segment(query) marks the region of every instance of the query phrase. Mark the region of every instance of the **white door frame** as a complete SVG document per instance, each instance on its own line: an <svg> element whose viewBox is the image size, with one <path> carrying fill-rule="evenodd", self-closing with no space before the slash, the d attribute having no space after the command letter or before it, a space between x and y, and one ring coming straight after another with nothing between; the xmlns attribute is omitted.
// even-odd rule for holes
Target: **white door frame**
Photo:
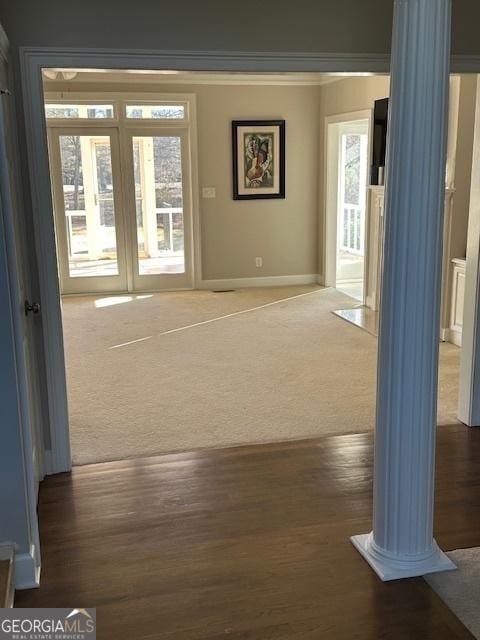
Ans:
<svg viewBox="0 0 480 640"><path fill-rule="evenodd" d="M58 280L45 120L43 115L44 103L42 76L41 70L45 67L104 69L217 71L266 72L310 72L356 74L389 74L390 54L369 54L274 52L153 51L147 50L89 49L34 47L23 47L19 50L31 198L33 212L34 230L43 313L43 322L51 447L46 473L68 471L71 467L62 324ZM480 73L480 56L452 55L451 73ZM196 185L196 167L193 167L192 180ZM198 200L198 188L193 196ZM195 258L200 264L200 255Z"/></svg>
<svg viewBox="0 0 480 640"><path fill-rule="evenodd" d="M6 268L6 280L9 299L4 301L10 308L9 312L13 327L13 338L15 353L15 374L18 398L12 398L12 402L18 402L18 414L20 421L18 438L21 444L23 457L24 497L28 534L29 550L15 555L15 585L16 589L38 587L40 577L40 542L37 512L37 493L39 480L44 477L44 451L38 451L43 444L37 441L38 432L33 431L38 425L32 423L36 407L31 406L32 399L29 389L29 375L36 375L30 372L26 361L25 342L27 329L23 305L23 293L19 276L18 256L13 195L21 188L19 176L10 174L7 158L10 142L13 149L13 172L17 170L18 148L16 135L7 129L13 117L13 109L7 111L2 103L0 110L1 163L0 224L0 251L3 255L2 268ZM9 43L6 34L0 24L0 63L10 80ZM0 100L13 100L6 87L1 86ZM17 206L21 199L15 199Z"/></svg>
<svg viewBox="0 0 480 640"><path fill-rule="evenodd" d="M139 273L137 225L136 220L133 216L126 220L130 237L130 248L133 261L131 268L132 291L148 291L176 289L191 289L201 278L195 267L195 256L199 253L200 243L200 233L194 233L194 229L200 230L198 216L193 214L193 193L198 191L198 184L194 190L192 184L192 168L196 163L192 161L194 155L191 150L191 131L188 123L177 125L173 122L163 126L140 121L136 123L129 123L129 126L121 131L122 138L122 150L124 157L123 166L125 170L124 183L127 187L125 195L125 211L134 210L134 188L128 189L128 185L134 186L132 146L133 139L137 137L144 137L151 138L171 135L179 138L181 145L182 179L184 223L184 249L185 273L180 273L147 275Z"/></svg>
<svg viewBox="0 0 480 640"><path fill-rule="evenodd" d="M42 68L67 68L160 70L274 72L278 71L340 73L389 73L389 54L360 55L301 53L246 52L164 51L133 51L27 47L20 49L20 55L30 186L34 225L34 230L43 313L43 322L50 429L52 449L46 474L71 470L71 463L63 335L53 218L43 92ZM198 196L196 168L193 167L192 182L198 211ZM197 254L196 278L201 278L200 258Z"/></svg>
<svg viewBox="0 0 480 640"><path fill-rule="evenodd" d="M337 234L338 218L338 177L339 163L337 137L332 135L332 126L344 123L349 123L360 120L368 120L368 140L367 153L369 159L371 151L373 108L329 116L325 117L324 130L324 162L323 166L324 194L324 239L323 243L324 251L324 285L330 287L336 287ZM368 243L366 243L364 261L364 285L366 282L366 277L368 261ZM365 202L365 238L367 238L368 222L368 213L367 202ZM332 157L338 158L333 167L329 166ZM369 181L369 173L367 165L367 188Z"/></svg>
<svg viewBox="0 0 480 640"><path fill-rule="evenodd" d="M86 280L91 291L125 291L127 287L127 272L124 237L124 217L120 167L120 145L117 127L112 126L103 128L96 127L88 128L83 126L78 127L73 122L70 126L60 127L49 127L48 132L50 156L51 176L53 188L54 212L57 243L58 266L62 291L68 293L84 293ZM113 181L113 190L118 274L111 276L96 276L92 278L70 276L66 218L63 189L61 152L60 151L60 137L64 135L97 137L109 141L110 146ZM85 177L86 170L83 166Z"/></svg>
<svg viewBox="0 0 480 640"><path fill-rule="evenodd" d="M44 96L46 103L63 104L113 104L114 114L112 118L93 119L51 118L46 122L49 141L57 137L56 130L78 129L93 134L96 130L115 131L119 141L119 165L117 174L122 176L122 189L116 189L117 226L129 248L123 261L119 255L119 267L125 262L127 284L122 288L118 286L107 287L103 278L89 278L90 292L113 293L120 291L134 291L136 286L142 286L142 291L152 291L198 287L202 281L201 264L201 240L199 215L196 110L196 95L192 93L93 91L72 90L60 92L48 91ZM128 211L132 209L131 195L127 185L133 183L131 149L131 133L140 130L146 136L164 135L168 131L182 132L182 163L184 171L184 194L185 262L187 269L185 274L156 275L150 278L138 275L138 265L135 258L137 251L137 229L134 221L129 220ZM132 103L150 105L174 103L185 105L185 116L180 119L128 119L125 114L126 106ZM60 287L65 293L79 293L85 290L79 278L68 279L68 263L60 258L59 262L61 283L70 283L70 288ZM62 185L57 184L54 193L57 211L63 211ZM49 154L53 181L60 168L54 166L58 158L58 152ZM62 238L57 238L57 252L65 254L65 249L61 245ZM63 229L63 215L57 216L58 228ZM112 147L112 164L115 155ZM55 197L59 198L58 204Z"/></svg>

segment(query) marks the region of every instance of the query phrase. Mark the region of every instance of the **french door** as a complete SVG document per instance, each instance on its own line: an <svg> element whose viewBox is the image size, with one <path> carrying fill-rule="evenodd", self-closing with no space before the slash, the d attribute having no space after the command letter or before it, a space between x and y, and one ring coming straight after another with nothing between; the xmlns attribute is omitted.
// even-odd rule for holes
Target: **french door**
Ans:
<svg viewBox="0 0 480 640"><path fill-rule="evenodd" d="M164 128L142 128L130 128L123 132L126 176L127 235L130 239L132 263L131 274L133 290L153 290L165 288L187 288L193 286L192 277L193 270L192 257L192 231L191 216L192 204L190 184L189 151L189 141L187 129Z"/></svg>
<svg viewBox="0 0 480 640"><path fill-rule="evenodd" d="M49 145L58 257L62 293L90 293L158 290L165 288L187 288L193 286L190 162L189 138L187 129L157 126L153 127L133 127L119 131L118 127L49 127Z"/></svg>
<svg viewBox="0 0 480 640"><path fill-rule="evenodd" d="M369 122L366 118L354 121L337 123L337 147L335 151L338 161L337 229L336 288L361 302L364 300L365 268L366 199L366 194L368 166L368 138Z"/></svg>

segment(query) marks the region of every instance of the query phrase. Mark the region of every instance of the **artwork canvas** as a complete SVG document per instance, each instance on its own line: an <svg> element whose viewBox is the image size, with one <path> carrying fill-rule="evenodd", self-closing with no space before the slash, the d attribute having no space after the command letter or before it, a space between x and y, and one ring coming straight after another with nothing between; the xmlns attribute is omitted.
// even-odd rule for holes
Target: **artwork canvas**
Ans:
<svg viewBox="0 0 480 640"><path fill-rule="evenodd" d="M244 199L285 198L285 120L277 120L273 121L232 121L233 160L233 198L239 200Z"/></svg>

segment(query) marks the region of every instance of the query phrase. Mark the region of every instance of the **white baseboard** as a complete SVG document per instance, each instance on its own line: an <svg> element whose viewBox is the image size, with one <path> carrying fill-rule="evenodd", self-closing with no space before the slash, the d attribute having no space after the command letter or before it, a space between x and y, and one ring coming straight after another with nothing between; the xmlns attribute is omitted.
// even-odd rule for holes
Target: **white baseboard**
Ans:
<svg viewBox="0 0 480 640"><path fill-rule="evenodd" d="M14 568L15 588L16 590L36 588L40 586L40 565L37 556L35 545L31 545L30 551L29 553L17 554L15 556Z"/></svg>
<svg viewBox="0 0 480 640"><path fill-rule="evenodd" d="M449 342L459 347L463 346L462 345L462 333L461 329L448 328L446 329L442 329L441 334L441 339L446 342Z"/></svg>
<svg viewBox="0 0 480 640"><path fill-rule="evenodd" d="M232 289L256 287L288 286L299 285L317 284L319 280L318 274L308 274L304 275L278 276L255 277L226 279L203 280L199 282L197 288L204 290L213 290Z"/></svg>

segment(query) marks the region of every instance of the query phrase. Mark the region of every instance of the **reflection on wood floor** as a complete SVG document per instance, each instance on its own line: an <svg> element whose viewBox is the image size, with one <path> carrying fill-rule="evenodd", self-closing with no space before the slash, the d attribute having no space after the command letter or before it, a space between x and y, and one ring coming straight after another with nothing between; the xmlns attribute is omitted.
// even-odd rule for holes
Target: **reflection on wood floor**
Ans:
<svg viewBox="0 0 480 640"><path fill-rule="evenodd" d="M382 583L350 542L349 536L370 531L372 519L372 483L373 433L358 433L298 441L175 454L76 467L72 473L48 477L41 485L39 509L42 546L42 584L38 590L17 592L17 607L97 607L98 637L104 640L218 640L225 638L252 640L447 640L474 638L422 578ZM435 531L437 541L443 550L480 545L480 431L453 424L438 429Z"/></svg>

